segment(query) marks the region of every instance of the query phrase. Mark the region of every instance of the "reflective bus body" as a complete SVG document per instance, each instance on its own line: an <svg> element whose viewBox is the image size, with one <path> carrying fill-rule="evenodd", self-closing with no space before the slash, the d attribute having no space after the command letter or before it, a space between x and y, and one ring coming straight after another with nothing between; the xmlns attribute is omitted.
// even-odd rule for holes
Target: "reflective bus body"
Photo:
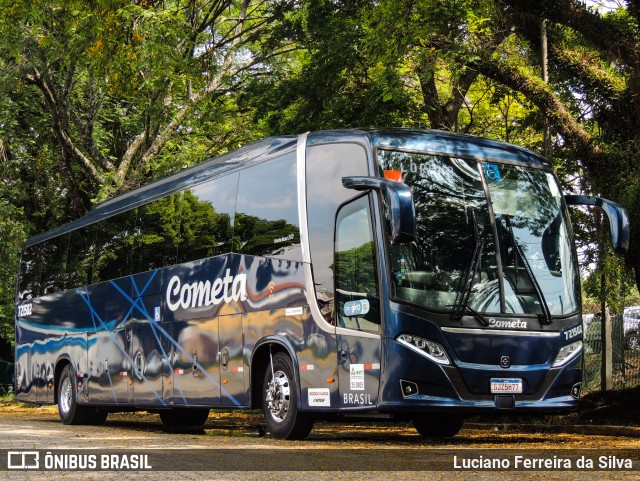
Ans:
<svg viewBox="0 0 640 481"><path fill-rule="evenodd" d="M351 416L411 420L423 436L455 435L466 416L482 413L560 412L575 409L580 393L582 354L580 279L566 203L549 162L526 149L481 138L418 130L325 131L265 139L106 201L76 221L30 239L23 249L16 298L16 390L19 401L58 405L63 423L100 424L110 412L140 409L159 412L165 425L201 425L211 408L264 409L268 428L277 438L305 438L316 419ZM612 232L619 251L629 242L625 212L612 203L598 199L611 212ZM573 197L570 203L589 203L592 199Z"/></svg>

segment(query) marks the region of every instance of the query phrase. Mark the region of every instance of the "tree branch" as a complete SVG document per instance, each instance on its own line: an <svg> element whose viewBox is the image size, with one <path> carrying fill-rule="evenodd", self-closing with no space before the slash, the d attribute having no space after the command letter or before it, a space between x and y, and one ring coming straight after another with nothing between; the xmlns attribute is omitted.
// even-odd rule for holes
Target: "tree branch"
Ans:
<svg viewBox="0 0 640 481"><path fill-rule="evenodd" d="M159 153L172 133L177 130L190 110L199 102L219 89L227 78L237 75L263 59L262 58L252 57L246 62L236 67L232 67L238 52L244 41L242 33L249 0L245 0L239 14L238 22L234 29L234 38L216 75L201 89L197 92L192 92L190 98L180 107L167 124L160 128L150 144L140 158L139 165L145 165L152 158ZM143 144L145 138L144 133L140 133L134 140L127 150L115 174L115 181L117 186L121 186L130 169L134 157Z"/></svg>
<svg viewBox="0 0 640 481"><path fill-rule="evenodd" d="M43 94L46 105L52 116L53 129L59 142L63 148L77 159L84 168L89 180L95 185L100 185L105 181L105 177L96 167L91 160L84 155L75 145L65 126L66 122L61 117L60 107L58 101L53 91L37 69L34 68L33 74L26 76L27 81L38 87Z"/></svg>
<svg viewBox="0 0 640 481"><path fill-rule="evenodd" d="M529 0L503 0L507 8L512 8L525 16L530 15L540 18L545 18L555 23L569 27L578 32L603 51L607 52L613 57L629 64L636 55L635 38L634 33L621 29L619 25L586 8L584 4L575 0L539 0L533 2Z"/></svg>
<svg viewBox="0 0 640 481"><path fill-rule="evenodd" d="M515 67L493 59L484 59L475 63L474 68L483 75L495 80L512 89L521 93L533 104L545 113L561 134L583 159L585 166L593 165L591 162L602 157L602 150L597 146L593 145L591 137L574 118L564 105L553 93L541 79L523 74Z"/></svg>

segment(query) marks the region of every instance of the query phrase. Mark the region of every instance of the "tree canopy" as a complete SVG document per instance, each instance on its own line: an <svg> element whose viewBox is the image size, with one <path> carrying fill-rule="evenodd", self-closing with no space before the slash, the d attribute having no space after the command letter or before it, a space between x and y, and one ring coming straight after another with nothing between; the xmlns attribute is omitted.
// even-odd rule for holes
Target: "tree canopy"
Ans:
<svg viewBox="0 0 640 481"><path fill-rule="evenodd" d="M0 1L0 218L1 267L0 312L11 322L16 269L20 246L26 237L82 215L98 201L263 136L327 128L401 126L432 128L482 135L543 151L545 124L551 136L550 156L566 189L605 196L625 206L631 215L632 240L640 236L640 93L640 2L633 0L584 3L576 0L377 0L90 0L35 0L28 2ZM585 262L590 262L594 217L575 211L579 241L585 246ZM624 269L610 269L623 277L632 268L640 284L640 244L632 241ZM543 81L541 29L547 34L548 81Z"/></svg>

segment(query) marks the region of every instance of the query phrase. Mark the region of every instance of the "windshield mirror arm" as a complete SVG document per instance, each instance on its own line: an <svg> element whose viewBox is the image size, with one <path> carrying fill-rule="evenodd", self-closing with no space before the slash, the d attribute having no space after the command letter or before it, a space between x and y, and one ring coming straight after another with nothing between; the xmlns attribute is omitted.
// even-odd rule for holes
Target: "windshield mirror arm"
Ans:
<svg viewBox="0 0 640 481"><path fill-rule="evenodd" d="M607 217L609 221L611 239L614 250L618 253L623 254L627 252L629 245L630 230L628 213L625 209L616 203L599 197L582 195L565 195L564 198L567 205L581 205L596 206L601 208Z"/></svg>
<svg viewBox="0 0 640 481"><path fill-rule="evenodd" d="M363 191L370 190L378 190L384 195L388 202L389 207L390 225L390 239L392 243L410 243L416 241L416 219L415 206L413 200L413 196L410 189L406 184L379 177L355 176L342 178L342 184L346 188Z"/></svg>

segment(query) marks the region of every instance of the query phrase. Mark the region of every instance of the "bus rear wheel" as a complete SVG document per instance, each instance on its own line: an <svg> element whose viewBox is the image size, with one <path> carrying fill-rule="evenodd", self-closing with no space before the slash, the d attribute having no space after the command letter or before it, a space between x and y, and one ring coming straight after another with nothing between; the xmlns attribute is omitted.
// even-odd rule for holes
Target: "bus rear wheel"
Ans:
<svg viewBox="0 0 640 481"><path fill-rule="evenodd" d="M458 415L448 415L444 414L425 414L417 415L412 418L412 422L418 433L424 437L439 438L453 437L459 432L463 425L465 418Z"/></svg>
<svg viewBox="0 0 640 481"><path fill-rule="evenodd" d="M78 396L77 389L77 381L75 371L71 365L68 365L63 368L59 382L59 386L57 395L58 407L60 418L63 424L72 425L87 424L90 420L92 413L92 408L88 406L79 406L77 400Z"/></svg>
<svg viewBox="0 0 640 481"><path fill-rule="evenodd" d="M311 414L298 411L298 390L292 362L286 354L280 352L273 355L272 360L272 365L267 366L264 378L263 389L263 407L268 431L275 437L280 439L297 440L306 438L313 428L314 420Z"/></svg>

